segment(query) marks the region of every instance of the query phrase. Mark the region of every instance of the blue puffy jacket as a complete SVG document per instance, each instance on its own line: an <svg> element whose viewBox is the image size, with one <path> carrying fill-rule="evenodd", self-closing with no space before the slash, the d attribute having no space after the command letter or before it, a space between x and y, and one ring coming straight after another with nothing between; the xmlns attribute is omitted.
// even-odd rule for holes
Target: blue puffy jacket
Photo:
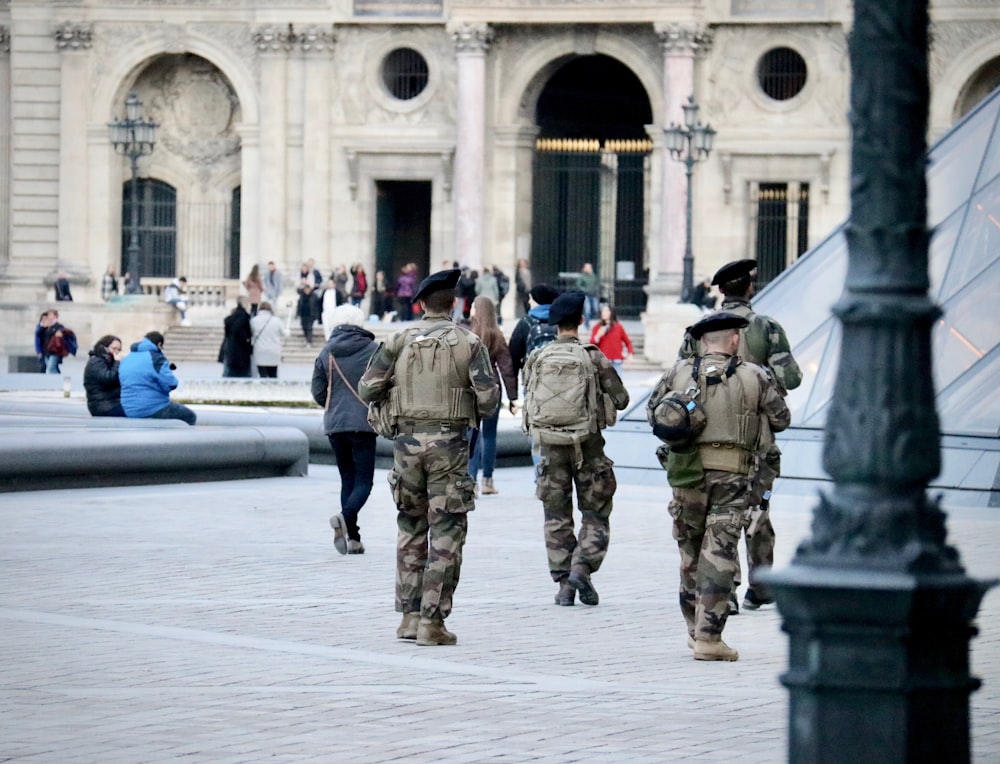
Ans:
<svg viewBox="0 0 1000 764"><path fill-rule="evenodd" d="M145 338L131 346L131 352L120 361L119 368L119 377L121 384L121 403L127 417L148 417L165 408L170 401L169 393L178 386L178 380L170 369L170 364L160 348L149 339Z"/></svg>

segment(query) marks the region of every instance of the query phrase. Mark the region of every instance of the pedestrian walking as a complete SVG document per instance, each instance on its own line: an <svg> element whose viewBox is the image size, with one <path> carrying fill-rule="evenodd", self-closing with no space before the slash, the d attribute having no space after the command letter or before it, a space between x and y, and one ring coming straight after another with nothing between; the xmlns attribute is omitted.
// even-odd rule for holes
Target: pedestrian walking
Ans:
<svg viewBox="0 0 1000 764"><path fill-rule="evenodd" d="M376 455L376 434L367 421L367 406L357 393L358 384L371 358L378 346L372 333L363 328L365 316L359 307L346 304L336 308L332 316L334 327L328 340L315 361L312 376L311 391L313 399L324 408L324 429L333 450L341 480L340 495L340 511L330 517L330 524L334 531L334 545L339 554L364 554L365 548L361 540L358 516L372 492Z"/></svg>
<svg viewBox="0 0 1000 764"><path fill-rule="evenodd" d="M605 455L601 430L615 423L616 411L625 409L630 397L614 367L594 345L579 343L578 330L583 318L585 295L577 290L559 296L550 306L548 321L559 328L556 338L529 356L525 366L524 425L538 450L536 495L543 503L545 540L550 575L559 588L554 600L557 605L572 606L577 592L584 605L597 606L600 598L590 577L600 568L608 549L613 498L617 485L611 460ZM574 533L573 506L574 485L581 518L579 534Z"/></svg>
<svg viewBox="0 0 1000 764"><path fill-rule="evenodd" d="M740 330L739 356L745 360L766 368L782 397L802 383L802 373L793 355L784 329L775 319L754 312L750 304L756 290L756 259L743 259L726 264L715 273L710 285L719 287L724 299L719 310L747 318L748 326ZM743 600L743 607L749 611L774 604L773 597L759 578L759 573L773 567L776 534L769 511L774 479L780 474L781 452L771 433L765 432L762 442L760 458L764 460L773 476L758 482L760 494L752 510L751 521L744 532L747 555L749 584ZM699 351L697 341L687 333L679 357L690 357ZM741 583L741 572L738 566L730 606L732 615L740 612L736 593Z"/></svg>
<svg viewBox="0 0 1000 764"><path fill-rule="evenodd" d="M688 646L693 649L695 661L738 661L739 653L722 640L738 565L738 541L750 521L759 466L760 432L765 428L777 433L788 427L791 415L781 395L761 367L741 361L737 354L740 343L740 329L748 326L747 318L731 313L720 312L703 318L689 329L691 338L700 342L699 355L678 361L660 380L647 403L647 414L654 428L676 425L674 402L678 391L690 391L684 418L692 419L691 411L700 406L703 427L663 436L670 447L662 459L674 494L668 508L680 554L680 608L687 627Z"/></svg>
<svg viewBox="0 0 1000 764"><path fill-rule="evenodd" d="M454 324L450 317L459 270L453 269L436 272L423 280L413 295L424 315L416 325L397 332L377 349L357 389L364 402L390 406L388 413L394 431L393 468L388 478L397 513L396 611L403 615L396 633L399 639L415 639L418 645L454 645L458 637L445 627L459 578L463 549L468 527L467 513L475 508L474 484L468 473L468 427L493 414L499 402L499 391L486 348L475 335Z"/></svg>

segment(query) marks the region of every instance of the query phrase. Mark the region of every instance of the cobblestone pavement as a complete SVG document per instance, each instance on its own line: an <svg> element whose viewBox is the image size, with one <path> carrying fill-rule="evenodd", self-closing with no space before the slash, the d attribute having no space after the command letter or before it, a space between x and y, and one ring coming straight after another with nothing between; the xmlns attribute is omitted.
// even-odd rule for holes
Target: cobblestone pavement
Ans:
<svg viewBox="0 0 1000 764"><path fill-rule="evenodd" d="M360 517L367 554L342 557L334 551L328 521L339 486L335 468L312 465L309 477L0 495L0 571L0 761L63 762L257 762L261 761L372 762L784 762L788 697L778 678L786 663L787 644L774 609L742 614L730 621L725 638L742 653L737 664L693 662L676 602L678 556L666 518L667 487L621 486L616 497L609 557L594 581L602 599L599 607L557 608L545 566L541 514L528 468L501 469L495 476L500 495L482 498L471 519L464 566L449 627L460 637L457 647L426 648L394 639L398 616L393 611L394 517L383 470L377 473L374 495ZM984 601L972 655L973 671L985 682L970 703L975 761L1000 761L1000 596L993 590ZM1000 575L1000 518L994 510L960 508L949 512L949 532L971 574L983 577ZM815 499L780 494L774 508L780 565L792 556L795 540L806 535Z"/></svg>

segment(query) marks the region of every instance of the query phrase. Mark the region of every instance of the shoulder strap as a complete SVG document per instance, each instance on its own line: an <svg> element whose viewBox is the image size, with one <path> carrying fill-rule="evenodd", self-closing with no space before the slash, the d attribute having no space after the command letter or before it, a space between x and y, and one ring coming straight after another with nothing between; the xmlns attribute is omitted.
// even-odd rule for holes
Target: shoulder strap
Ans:
<svg viewBox="0 0 1000 764"><path fill-rule="evenodd" d="M274 317L273 315L268 318L267 322L261 327L260 331L253 335L251 341L253 345L256 341L256 340L273 319Z"/></svg>
<svg viewBox="0 0 1000 764"><path fill-rule="evenodd" d="M340 368L335 359L333 352L328 355L330 371L328 374L328 382L327 401L325 410L329 410L332 393L332 372L335 370L341 378L346 386L360 403L367 408L367 404L361 399L357 392L347 379Z"/></svg>

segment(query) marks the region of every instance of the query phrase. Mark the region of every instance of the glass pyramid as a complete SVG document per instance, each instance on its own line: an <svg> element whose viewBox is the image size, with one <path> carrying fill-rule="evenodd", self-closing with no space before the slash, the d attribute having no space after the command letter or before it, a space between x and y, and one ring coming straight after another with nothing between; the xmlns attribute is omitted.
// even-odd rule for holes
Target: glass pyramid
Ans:
<svg viewBox="0 0 1000 764"><path fill-rule="evenodd" d="M932 147L928 156L928 225L934 229L930 250L930 296L944 311L931 336L938 411L943 435L1000 436L1000 398L997 381L1000 376L1000 92L998 88ZM785 327L804 377L802 385L787 396L795 427L822 428L831 401L841 345L840 326L830 310L841 294L847 270L847 248L843 225L762 290L752 303L756 312L772 316Z"/></svg>

